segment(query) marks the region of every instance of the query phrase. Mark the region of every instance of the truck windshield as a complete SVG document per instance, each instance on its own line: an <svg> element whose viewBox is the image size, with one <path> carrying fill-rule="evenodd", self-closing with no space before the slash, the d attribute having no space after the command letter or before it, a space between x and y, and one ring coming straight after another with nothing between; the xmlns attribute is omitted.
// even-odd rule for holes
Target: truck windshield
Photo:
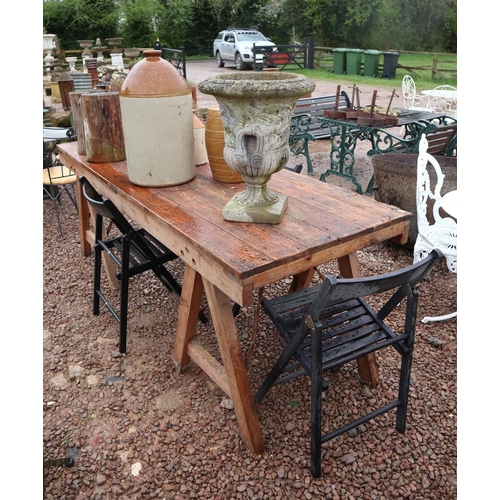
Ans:
<svg viewBox="0 0 500 500"><path fill-rule="evenodd" d="M267 38L259 32L238 32L238 39L241 41L267 41Z"/></svg>

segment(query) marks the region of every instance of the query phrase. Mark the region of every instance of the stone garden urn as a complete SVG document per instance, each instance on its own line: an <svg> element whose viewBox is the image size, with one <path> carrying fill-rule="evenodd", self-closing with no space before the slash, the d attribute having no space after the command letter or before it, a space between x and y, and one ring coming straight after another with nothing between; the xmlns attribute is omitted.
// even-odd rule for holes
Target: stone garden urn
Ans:
<svg viewBox="0 0 500 500"><path fill-rule="evenodd" d="M291 117L298 99L314 90L316 84L304 75L282 72L263 72L241 73L219 74L208 78L197 86L202 93L213 95L217 100L224 127L224 158L229 167L240 174L246 185L245 191L235 194L225 207L222 214L225 220L234 221L278 224L282 219L287 206L287 196L268 190L267 184L273 174L281 170L286 164L289 158L289 138Z"/></svg>

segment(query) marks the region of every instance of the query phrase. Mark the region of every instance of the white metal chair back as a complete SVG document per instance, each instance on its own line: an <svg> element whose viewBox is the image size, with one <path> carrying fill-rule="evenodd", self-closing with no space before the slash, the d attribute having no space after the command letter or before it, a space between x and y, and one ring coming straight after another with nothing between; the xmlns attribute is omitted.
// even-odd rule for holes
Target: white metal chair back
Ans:
<svg viewBox="0 0 500 500"><path fill-rule="evenodd" d="M417 94L416 90L416 86L413 78L409 75L404 75L402 82L402 90L404 102L404 108L412 110L430 110L427 104L427 100L424 96Z"/></svg>
<svg viewBox="0 0 500 500"><path fill-rule="evenodd" d="M441 112L456 118L457 115L458 89L450 85L441 85L436 87L435 87L429 95L428 102L428 106L435 112Z"/></svg>
<svg viewBox="0 0 500 500"><path fill-rule="evenodd" d="M428 142L425 134L422 135L419 145L419 153L417 163L417 175L416 198L417 222L418 233L414 249L414 262L418 262L431 252L433 248L439 248L446 258L449 270L455 273L457 272L457 223L452 217L442 217L441 190L443 184L444 176L437 160L431 155L427 153ZM433 221L428 219L429 205L432 205L432 211ZM428 165L432 165L432 179L429 170Z"/></svg>
<svg viewBox="0 0 500 500"><path fill-rule="evenodd" d="M452 217L442 217L441 189L443 185L444 175L437 160L427 152L428 144L426 135L422 134L419 146L419 153L417 163L417 175L416 198L417 222L418 233L414 248L414 263L418 262L426 257L436 248L440 250L446 259L448 269L453 273L457 273L457 240L458 236L457 223ZM423 324L429 321L441 321L458 316L457 311L441 316L431 317L427 316L422 319ZM432 211L433 221L429 220L428 215L430 211L429 205L432 205Z"/></svg>
<svg viewBox="0 0 500 500"><path fill-rule="evenodd" d="M76 209L77 207L75 188L77 177L70 169L61 163L57 154L57 144L63 140L75 140L76 136L73 128L49 127L43 127L43 160L42 181L44 194L53 201L60 234L63 235L58 206L63 192L66 192Z"/></svg>

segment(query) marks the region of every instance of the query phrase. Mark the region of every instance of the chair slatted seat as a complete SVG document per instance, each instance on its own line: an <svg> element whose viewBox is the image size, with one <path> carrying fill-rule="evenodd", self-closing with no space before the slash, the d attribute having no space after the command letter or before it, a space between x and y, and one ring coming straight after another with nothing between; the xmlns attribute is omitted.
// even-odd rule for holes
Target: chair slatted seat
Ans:
<svg viewBox="0 0 500 500"><path fill-rule="evenodd" d="M393 409L397 409L396 418L396 430L405 433L417 310L417 285L443 256L440 250L433 250L426 258L401 270L373 277L345 279L327 275L322 284L308 289L269 299L263 297L261 301L263 309L276 327L286 346L279 358L260 386L255 396L255 401L260 402L272 387L304 375L311 377L311 470L314 477L321 476L321 444ZM329 370L336 371L345 364L390 346L402 357L397 398L384 405L337 429L322 433L322 394L328 387L322 375ZM400 332L394 332L384 320L401 304L406 302L404 329ZM392 295L376 313L365 298L391 291Z"/></svg>

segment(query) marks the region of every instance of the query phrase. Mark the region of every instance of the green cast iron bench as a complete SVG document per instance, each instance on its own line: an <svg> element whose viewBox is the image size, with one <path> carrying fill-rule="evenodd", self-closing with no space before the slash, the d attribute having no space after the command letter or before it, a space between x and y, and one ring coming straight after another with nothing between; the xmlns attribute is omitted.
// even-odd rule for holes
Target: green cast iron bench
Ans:
<svg viewBox="0 0 500 500"><path fill-rule="evenodd" d="M372 149L367 152L368 156L384 153L403 153L414 154L418 153L420 139L423 133L425 133L428 141L428 152L434 156L457 156L457 120L451 117L446 117L437 123L424 120L417 122L422 125L403 137L398 136L386 129L375 129L372 138Z"/></svg>
<svg viewBox="0 0 500 500"><path fill-rule="evenodd" d="M289 143L291 152L297 155L302 155L306 158L307 166L307 173L314 176L314 172L308 150L309 141L313 141L319 138L329 138L329 131L321 126L322 125L318 118L323 117L325 110L331 110L335 109L337 98L337 94L315 97L308 97L299 99L296 105L291 119L290 138ZM342 91L339 95L338 106L338 110L346 109L351 107L351 102L346 92Z"/></svg>

